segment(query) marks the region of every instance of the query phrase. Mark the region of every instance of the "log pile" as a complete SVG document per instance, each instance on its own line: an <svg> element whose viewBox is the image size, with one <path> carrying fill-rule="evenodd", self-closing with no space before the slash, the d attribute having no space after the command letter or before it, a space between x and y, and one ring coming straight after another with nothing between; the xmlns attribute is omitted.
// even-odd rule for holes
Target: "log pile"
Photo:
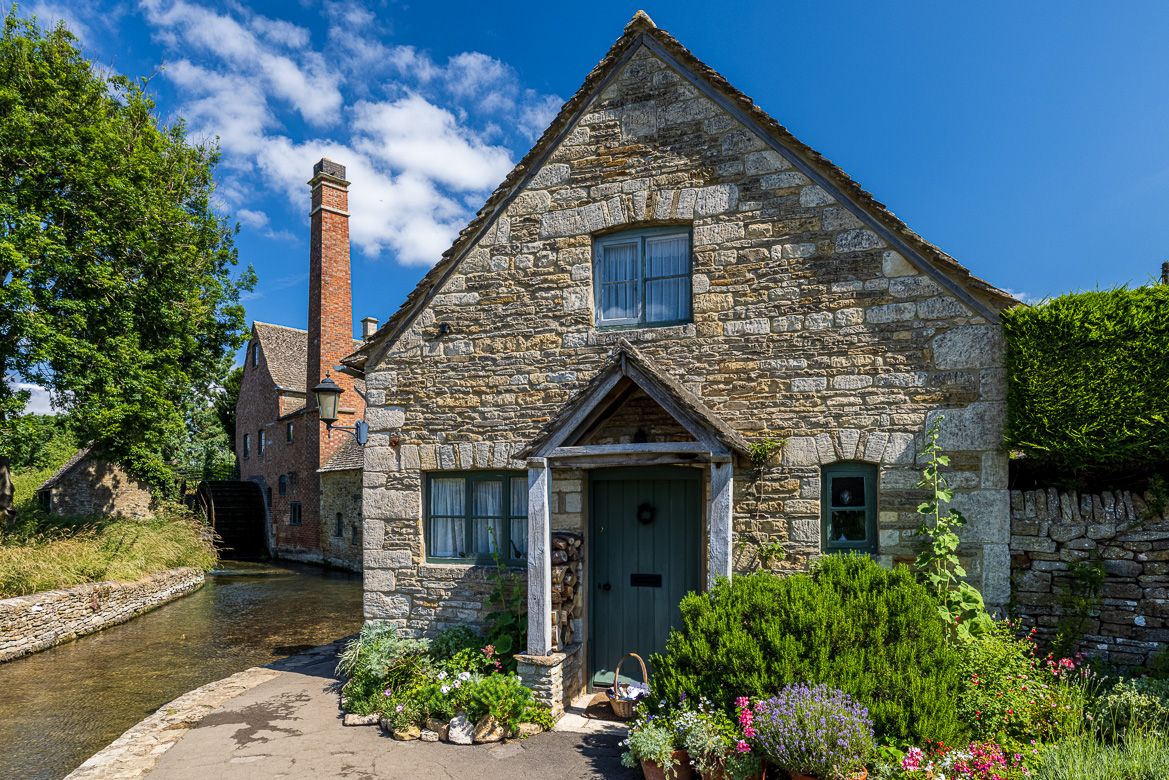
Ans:
<svg viewBox="0 0 1169 780"><path fill-rule="evenodd" d="M554 650L561 650L579 639L573 630L573 621L582 617L583 611L582 576L583 538L579 533L563 532L553 532L551 536L551 570L552 586L551 597L552 619L552 642Z"/></svg>

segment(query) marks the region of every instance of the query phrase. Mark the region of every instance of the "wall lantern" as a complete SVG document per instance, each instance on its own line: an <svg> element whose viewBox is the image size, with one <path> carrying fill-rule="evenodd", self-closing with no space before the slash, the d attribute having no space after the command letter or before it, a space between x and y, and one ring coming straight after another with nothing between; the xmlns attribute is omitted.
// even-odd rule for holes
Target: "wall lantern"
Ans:
<svg viewBox="0 0 1169 780"><path fill-rule="evenodd" d="M637 510L637 519L641 524L646 525L652 523L655 517L655 507L647 503L642 503Z"/></svg>
<svg viewBox="0 0 1169 780"><path fill-rule="evenodd" d="M327 373L326 378L313 389L319 413L320 420L326 424L326 430L331 435L332 430L342 430L352 434L359 445L365 445L368 440L368 425L362 420L357 420L354 427L336 426L334 424L338 418L338 406L340 397L344 391Z"/></svg>

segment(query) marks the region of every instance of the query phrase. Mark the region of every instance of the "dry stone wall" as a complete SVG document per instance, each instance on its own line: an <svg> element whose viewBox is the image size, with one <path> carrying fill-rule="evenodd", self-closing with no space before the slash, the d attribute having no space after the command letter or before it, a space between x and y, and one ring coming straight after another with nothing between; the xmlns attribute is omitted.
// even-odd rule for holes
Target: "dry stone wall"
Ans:
<svg viewBox="0 0 1169 780"><path fill-rule="evenodd" d="M134 582L105 581L43 592L31 595L0 600L0 662L11 660L123 622L195 590L204 583L204 572L193 568L179 568L156 574Z"/></svg>
<svg viewBox="0 0 1169 780"><path fill-rule="evenodd" d="M455 619L482 619L482 578L473 567L425 564L423 473L437 469L526 468L512 457L593 377L619 337L628 340L748 438L785 437L781 461L757 482L749 463L735 467L735 534L760 533L784 544L794 565L803 566L820 552L820 475L823 464L857 459L879 465L880 553L886 563L911 560L916 552L918 453L931 418L943 413L942 444L952 457L955 503L970 519L960 553L991 603L1004 603L1009 595L1009 504L1005 456L999 451L1005 399L1002 330L949 294L834 199L645 48L627 64L376 365L368 365L370 442L365 451L365 554L367 618L387 618L418 632L430 632ZM693 321L682 325L605 332L593 327L592 236L633 226L689 225L693 244ZM552 529L584 531L582 472L553 473ZM603 440L623 442L631 433L616 419ZM748 552L738 550L734 566L741 572L753 565Z"/></svg>
<svg viewBox="0 0 1169 780"><path fill-rule="evenodd" d="M1097 607L1079 616L1084 618L1081 651L1124 665L1144 665L1169 642L1169 519L1150 510L1150 498L1124 491L1082 494L1049 490L1011 491L1011 561L1013 592L1012 606L1026 626L1035 626L1041 639L1053 641L1068 617L1080 614L1068 606L1068 592L1077 582L1070 568L1078 561L1101 569L1105 574Z"/></svg>

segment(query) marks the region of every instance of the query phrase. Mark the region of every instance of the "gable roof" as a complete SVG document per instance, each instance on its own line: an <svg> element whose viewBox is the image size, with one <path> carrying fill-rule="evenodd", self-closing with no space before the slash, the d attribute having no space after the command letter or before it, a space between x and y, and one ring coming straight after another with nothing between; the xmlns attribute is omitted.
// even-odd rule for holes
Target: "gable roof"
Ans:
<svg viewBox="0 0 1169 780"><path fill-rule="evenodd" d="M75 467L79 465L90 454L90 447L86 446L78 451L52 475L39 486L36 491L38 493L52 488L62 479Z"/></svg>
<svg viewBox="0 0 1169 780"><path fill-rule="evenodd" d="M357 441L350 436L346 436L346 441L317 472L323 472L352 470L358 470L363 469L363 448Z"/></svg>
<svg viewBox="0 0 1169 780"><path fill-rule="evenodd" d="M747 441L695 395L659 368L625 339L619 339L615 348L589 383L572 398L530 443L514 456L520 460L534 454L540 454L596 427L623 403L618 387L622 379L642 389L699 440L718 444L730 451L749 454L750 447ZM616 395L615 402L605 409L606 400Z"/></svg>
<svg viewBox="0 0 1169 780"><path fill-rule="evenodd" d="M576 93L565 103L549 127L491 195L435 266L425 275L396 312L358 349L341 363L362 371L369 360L378 361L455 271L462 258L480 240L565 137L579 119L643 44L669 64L709 97L751 129L815 183L819 184L912 263L975 311L995 323L999 313L970 294L973 289L1004 307L1019 303L1013 296L976 276L948 254L921 237L830 160L803 143L712 68L700 60L664 30L659 30L645 12L639 10L603 59L595 66Z"/></svg>
<svg viewBox="0 0 1169 780"><path fill-rule="evenodd" d="M307 330L256 321L252 321L257 340L262 344L269 372L278 389L291 392L307 393L308 335ZM364 396L364 380L354 380L355 389ZM353 345L356 350L364 344L361 339L353 339Z"/></svg>

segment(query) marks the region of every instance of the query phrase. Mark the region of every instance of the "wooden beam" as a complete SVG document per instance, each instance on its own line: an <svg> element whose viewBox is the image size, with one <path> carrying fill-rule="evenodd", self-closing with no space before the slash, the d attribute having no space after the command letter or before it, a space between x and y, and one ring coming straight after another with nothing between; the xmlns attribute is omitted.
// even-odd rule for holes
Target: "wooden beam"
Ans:
<svg viewBox="0 0 1169 780"><path fill-rule="evenodd" d="M620 466L679 465L702 464L711 461L709 454L703 453L630 453L623 455L593 456L577 456L558 458L551 464L556 468L590 468Z"/></svg>
<svg viewBox="0 0 1169 780"><path fill-rule="evenodd" d="M531 454L536 457L542 457L562 444L573 432L577 430L598 404L602 402L615 385L624 378L619 372L615 372L590 393L587 400L576 410L552 433L547 441L536 451Z"/></svg>
<svg viewBox="0 0 1169 780"><path fill-rule="evenodd" d="M550 476L547 460L530 457L528 475L528 638L527 653L531 655L544 656L552 653L551 594L550 498Z"/></svg>
<svg viewBox="0 0 1169 780"><path fill-rule="evenodd" d="M569 446L558 447L545 457L554 458L591 455L598 456L612 455L616 456L634 453L710 453L710 447L706 444L695 442L659 442L655 443L642 443L599 445Z"/></svg>
<svg viewBox="0 0 1169 780"><path fill-rule="evenodd" d="M567 444L575 444L580 441L586 439L616 413L620 408L640 387L634 382L623 375L622 381L617 384L610 393L606 402L597 404L577 428L573 435L563 443Z"/></svg>
<svg viewBox="0 0 1169 780"><path fill-rule="evenodd" d="M709 510L709 549L707 587L711 588L719 576L731 577L732 571L733 545L733 463L711 463L710 505Z"/></svg>
<svg viewBox="0 0 1169 780"><path fill-rule="evenodd" d="M698 441L708 445L707 449L722 448L721 444L709 431L706 426L694 418L692 414L678 405L671 396L661 390L654 379L648 376L635 365L629 365L627 374L655 401L661 406L695 437Z"/></svg>

